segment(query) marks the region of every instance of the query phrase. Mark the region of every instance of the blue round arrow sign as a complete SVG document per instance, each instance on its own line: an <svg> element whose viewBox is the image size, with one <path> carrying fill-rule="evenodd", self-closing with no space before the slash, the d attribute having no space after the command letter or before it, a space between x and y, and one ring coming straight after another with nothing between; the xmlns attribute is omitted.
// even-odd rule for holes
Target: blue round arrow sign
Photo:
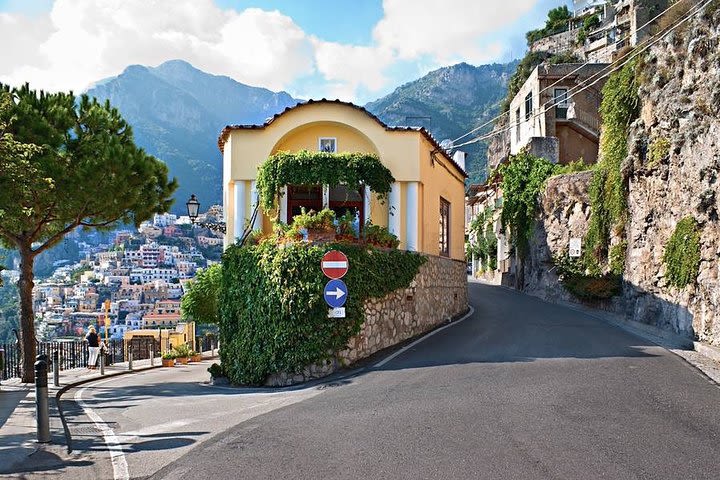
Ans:
<svg viewBox="0 0 720 480"><path fill-rule="evenodd" d="M336 279L328 281L324 289L324 298L329 307L336 308L342 307L346 303L348 292L346 284L341 280Z"/></svg>

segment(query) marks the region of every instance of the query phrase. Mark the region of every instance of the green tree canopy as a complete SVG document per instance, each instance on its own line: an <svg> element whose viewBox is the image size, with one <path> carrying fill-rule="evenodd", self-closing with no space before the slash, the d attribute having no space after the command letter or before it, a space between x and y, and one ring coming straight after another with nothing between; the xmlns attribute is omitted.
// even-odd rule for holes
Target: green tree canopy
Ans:
<svg viewBox="0 0 720 480"><path fill-rule="evenodd" d="M0 85L0 95L3 99L0 111L0 131L3 139L0 148L0 242L19 251L21 261L20 294L23 355L23 381L32 382L35 350L34 315L32 310L33 264L36 256L61 241L66 234L79 227L105 229L111 229L119 223L140 223L155 214L167 211L172 203L171 195L178 186L175 180L168 180L168 167L135 145L131 128L115 108L84 95L78 99L71 93L49 93L32 91L28 85L13 89Z"/></svg>
<svg viewBox="0 0 720 480"><path fill-rule="evenodd" d="M218 299L220 292L222 272L222 268L221 264L215 264L205 269L199 271L190 286L189 290L183 297L181 301L181 315L184 320L191 320L203 324L219 324L219 308Z"/></svg>

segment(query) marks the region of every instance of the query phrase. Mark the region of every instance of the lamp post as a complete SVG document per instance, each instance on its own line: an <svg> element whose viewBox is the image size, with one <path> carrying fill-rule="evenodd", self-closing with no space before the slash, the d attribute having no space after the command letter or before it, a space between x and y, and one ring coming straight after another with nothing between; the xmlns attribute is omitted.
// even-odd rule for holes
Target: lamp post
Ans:
<svg viewBox="0 0 720 480"><path fill-rule="evenodd" d="M190 199L186 203L188 215L193 225L197 225L203 228L222 233L226 233L226 224L223 222L197 222L200 204L195 194L191 194Z"/></svg>

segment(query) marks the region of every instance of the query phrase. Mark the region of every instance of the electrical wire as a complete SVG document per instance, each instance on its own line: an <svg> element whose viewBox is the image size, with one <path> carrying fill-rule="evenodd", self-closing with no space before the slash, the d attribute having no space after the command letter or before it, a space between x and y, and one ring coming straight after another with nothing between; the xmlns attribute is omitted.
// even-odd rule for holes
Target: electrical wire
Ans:
<svg viewBox="0 0 720 480"><path fill-rule="evenodd" d="M588 89L603 79L621 68L645 51L661 40L666 35L696 15L697 13L714 0L706 0L704 4L699 4L688 12L685 17L679 20L676 24L672 25L665 30L651 37L655 41L645 44L639 51L631 51L622 58L627 59L606 73L599 72L588 78L586 82L602 73L599 77L590 83L583 85L579 85L568 90L566 98L558 101L548 106L533 114L524 121L529 121L545 113L556 106L563 104L572 97ZM479 142L513 129L524 122L519 120L506 127L475 138L466 142L454 146L453 148L457 148ZM573 92L576 88L579 90Z"/></svg>
<svg viewBox="0 0 720 480"><path fill-rule="evenodd" d="M456 142L474 133L495 122L504 116L509 114L511 112L507 111L502 113L455 139L451 142ZM552 88L584 68L594 62L586 61L574 70L565 75L540 91L539 95ZM690 0L679 0L671 5L647 22L635 30L640 31L655 21L673 8L686 1L692 1ZM612 66L612 64L623 59L632 52L629 52L624 56L609 64L608 67ZM622 39L615 42L613 45L617 45L626 39ZM456 148L463 145L467 145L467 143L452 147Z"/></svg>

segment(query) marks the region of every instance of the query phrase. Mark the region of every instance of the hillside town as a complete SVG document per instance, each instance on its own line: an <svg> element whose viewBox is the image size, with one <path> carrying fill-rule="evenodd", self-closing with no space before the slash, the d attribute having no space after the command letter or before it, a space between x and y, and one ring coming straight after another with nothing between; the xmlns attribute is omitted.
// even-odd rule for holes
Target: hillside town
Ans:
<svg viewBox="0 0 720 480"><path fill-rule="evenodd" d="M50 0L33 32L44 42L23 51L43 55L75 29L97 45L80 80L96 79L80 96L70 92L72 71L49 62L63 91L41 89L44 64L30 56L12 68L0 66L0 328L6 335L0 344L0 477L93 479L192 478L200 474L217 478L628 479L715 478L720 450L720 41L720 0L535 0L504 2L377 0L313 9L309 0L276 0L270 12L263 1L177 0L160 11L142 0L67 2ZM0 4L0 28L27 21ZM128 46L120 61L115 45Z"/></svg>
<svg viewBox="0 0 720 480"><path fill-rule="evenodd" d="M218 262L222 249L223 240L211 231L193 225L189 217L166 213L155 215L151 221L143 222L137 231L121 229L113 233L113 244L82 245L85 258L78 263L58 267L52 276L37 283L33 291L33 298L38 336L42 340L71 339L85 336L90 325L97 327L100 334L105 337L105 319L109 317L108 339L122 339L126 331L145 329L172 329L181 321L180 300L198 270ZM200 222L222 219L222 207L214 206L198 217ZM10 270L7 274L10 279L18 273Z"/></svg>

